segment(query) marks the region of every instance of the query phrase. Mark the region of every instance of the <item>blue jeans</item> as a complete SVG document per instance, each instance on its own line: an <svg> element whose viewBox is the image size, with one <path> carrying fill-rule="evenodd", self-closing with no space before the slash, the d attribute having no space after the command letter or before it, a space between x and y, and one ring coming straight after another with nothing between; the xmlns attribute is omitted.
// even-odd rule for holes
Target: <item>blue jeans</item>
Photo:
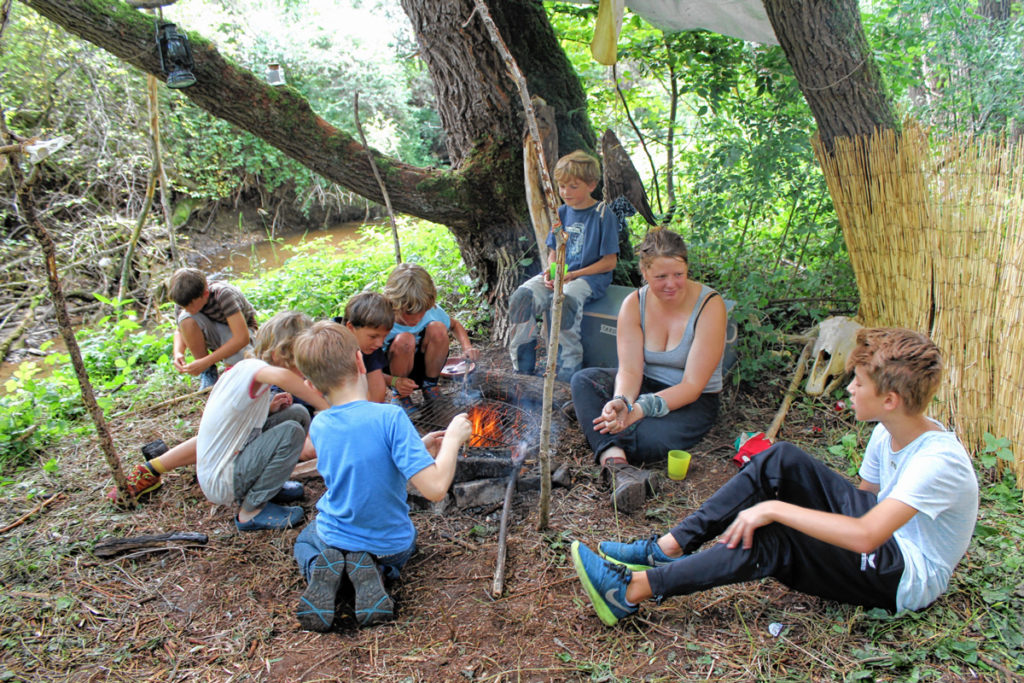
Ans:
<svg viewBox="0 0 1024 683"><path fill-rule="evenodd" d="M323 550L328 547L322 540L317 531L316 518L303 528L296 540L293 554L304 577L308 583L311 575L313 563ZM400 570L414 553L416 549L415 539L411 546L405 550L388 555L373 555L376 563L385 578L392 582L400 578ZM338 549L347 552L359 552L358 549Z"/></svg>

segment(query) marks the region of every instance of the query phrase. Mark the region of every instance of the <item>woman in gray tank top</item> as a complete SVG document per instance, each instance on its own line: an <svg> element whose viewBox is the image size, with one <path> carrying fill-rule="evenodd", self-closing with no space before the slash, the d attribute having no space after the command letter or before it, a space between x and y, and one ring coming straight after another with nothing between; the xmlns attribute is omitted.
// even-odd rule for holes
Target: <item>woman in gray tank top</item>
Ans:
<svg viewBox="0 0 1024 683"><path fill-rule="evenodd" d="M668 450L688 448L698 442L714 423L717 416L722 385L722 361L726 335L726 310L722 298L714 290L690 279L685 241L676 233L666 229L650 230L637 251L646 285L624 299L617 321L618 369L591 368L575 373L571 382L573 403L580 425L613 492L612 501L618 510L628 512L642 507L648 493L656 490L655 481L643 466L665 462Z"/></svg>

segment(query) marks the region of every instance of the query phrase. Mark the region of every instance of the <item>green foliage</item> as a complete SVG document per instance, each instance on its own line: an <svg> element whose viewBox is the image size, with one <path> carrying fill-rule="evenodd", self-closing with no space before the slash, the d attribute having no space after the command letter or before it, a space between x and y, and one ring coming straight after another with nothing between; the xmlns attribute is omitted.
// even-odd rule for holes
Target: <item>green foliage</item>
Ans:
<svg viewBox="0 0 1024 683"><path fill-rule="evenodd" d="M1013 123L1024 125L1024 61L1024 14L1019 3L980 3L976 0L950 0L939 6L929 0L885 0L872 3L864 18L864 23L878 60L901 105L910 115L947 133L955 131L977 134L1006 131ZM996 11L1007 8L1008 16L983 16L983 10Z"/></svg>
<svg viewBox="0 0 1024 683"><path fill-rule="evenodd" d="M990 433L986 432L983 435L984 445L979 455L979 459L982 465L986 468L993 468L1000 460L1011 464L1014 459L1010 440L1005 437L997 438Z"/></svg>
<svg viewBox="0 0 1024 683"><path fill-rule="evenodd" d="M324 249L326 239L316 239L294 248L295 253L282 267L263 274L257 279L244 280L237 283L250 301L264 317L286 309L300 310L315 318L324 318L342 315L346 301L355 294L368 289L380 291L395 264L389 224L362 227L358 245L339 255L331 249ZM399 218L399 233L404 260L422 265L433 277L438 290L438 303L470 330L489 320L489 312L474 290L458 249L449 231L441 225L405 218Z"/></svg>
<svg viewBox="0 0 1024 683"><path fill-rule="evenodd" d="M53 352L46 356L42 367L34 362L23 362L3 387L4 393L0 394L0 473L30 462L58 440L67 436L90 434L93 428L82 401L78 382L67 352ZM127 301L109 300L97 294L114 312L100 320L96 327L79 329L76 336L98 404L106 414L129 406L161 392L170 384L179 381L170 365L171 335L168 329L149 331L142 329L131 312L126 308ZM49 460L42 465L47 472L58 473L57 463Z"/></svg>
<svg viewBox="0 0 1024 683"><path fill-rule="evenodd" d="M828 447L828 451L833 455L848 463L847 474L853 475L858 471L862 460L862 455L857 434L850 432L841 436L840 443Z"/></svg>

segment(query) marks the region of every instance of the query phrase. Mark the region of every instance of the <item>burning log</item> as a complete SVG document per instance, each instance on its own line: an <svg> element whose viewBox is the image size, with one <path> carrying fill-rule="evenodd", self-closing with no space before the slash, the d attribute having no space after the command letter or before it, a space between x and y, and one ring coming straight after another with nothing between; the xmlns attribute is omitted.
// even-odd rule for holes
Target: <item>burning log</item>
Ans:
<svg viewBox="0 0 1024 683"><path fill-rule="evenodd" d="M519 472L526 457L526 448L520 447L512 463L512 469L506 490L500 523L498 542L498 553L496 563L496 569L492 586L492 596L499 599L503 592L503 587L505 572L505 563L507 552L507 532L508 518Z"/></svg>

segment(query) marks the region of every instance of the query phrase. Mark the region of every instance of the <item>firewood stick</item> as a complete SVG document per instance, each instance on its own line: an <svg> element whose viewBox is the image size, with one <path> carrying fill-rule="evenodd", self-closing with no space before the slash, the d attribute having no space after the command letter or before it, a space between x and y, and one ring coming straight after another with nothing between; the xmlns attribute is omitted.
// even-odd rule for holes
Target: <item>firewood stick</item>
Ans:
<svg viewBox="0 0 1024 683"><path fill-rule="evenodd" d="M805 373L808 362L815 340L813 339L807 342L798 360L797 364L793 377L784 397L783 401L765 435L768 440L773 441L781 427L784 419L792 402L795 398L797 392L801 381Z"/></svg>
<svg viewBox="0 0 1024 683"><path fill-rule="evenodd" d="M13 522L0 529L0 534L5 533L15 528L23 523L33 515L58 498L63 496L63 492L59 492L48 498Z"/></svg>
<svg viewBox="0 0 1024 683"><path fill-rule="evenodd" d="M508 519L519 471L525 461L526 449L522 448L512 462L512 470L506 490L500 523L498 543L498 553L496 563L496 569L492 586L492 596L499 599L503 592L503 588L505 572L505 563L507 552L507 533Z"/></svg>
<svg viewBox="0 0 1024 683"><path fill-rule="evenodd" d="M206 534L194 532L171 532L162 534L122 538L112 538L104 539L97 543L93 550L93 554L98 557L105 558L113 557L123 552L140 548L151 547L171 542L181 542L204 545L209 541Z"/></svg>

